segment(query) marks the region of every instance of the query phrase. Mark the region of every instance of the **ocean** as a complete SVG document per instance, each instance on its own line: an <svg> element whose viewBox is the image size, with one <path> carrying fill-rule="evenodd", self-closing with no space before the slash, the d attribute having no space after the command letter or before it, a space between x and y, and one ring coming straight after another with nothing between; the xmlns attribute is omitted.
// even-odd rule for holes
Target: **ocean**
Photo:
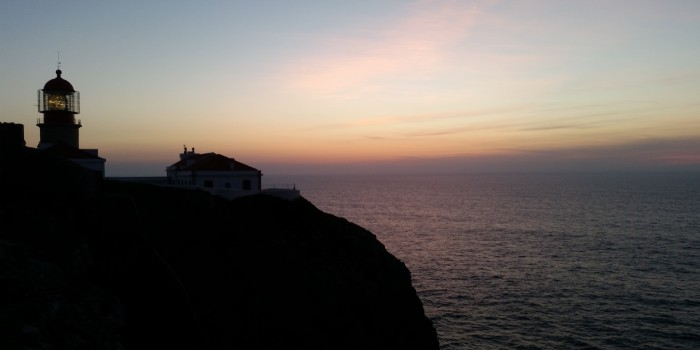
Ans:
<svg viewBox="0 0 700 350"><path fill-rule="evenodd" d="M405 263L412 274L412 282L438 333L441 349L700 349L700 173L592 173L584 174L353 175L263 176L264 187L281 184L294 184L304 197L325 212L348 219L374 233L390 252Z"/></svg>

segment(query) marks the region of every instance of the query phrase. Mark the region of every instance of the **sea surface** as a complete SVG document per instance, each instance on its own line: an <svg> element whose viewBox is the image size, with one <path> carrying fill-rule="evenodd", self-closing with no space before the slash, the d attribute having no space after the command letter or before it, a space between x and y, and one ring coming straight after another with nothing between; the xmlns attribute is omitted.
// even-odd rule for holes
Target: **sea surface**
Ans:
<svg viewBox="0 0 700 350"><path fill-rule="evenodd" d="M304 197L325 212L348 219L374 233L390 252L405 263L412 273L413 284L438 333L441 349L700 349L700 173L593 174L530 174L265 176L263 188L293 183Z"/></svg>

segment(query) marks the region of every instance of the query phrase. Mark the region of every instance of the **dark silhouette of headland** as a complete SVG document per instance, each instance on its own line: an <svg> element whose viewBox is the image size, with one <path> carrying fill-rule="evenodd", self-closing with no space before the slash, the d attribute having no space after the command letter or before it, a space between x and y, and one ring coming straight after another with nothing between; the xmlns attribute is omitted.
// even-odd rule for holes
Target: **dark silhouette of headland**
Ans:
<svg viewBox="0 0 700 350"><path fill-rule="evenodd" d="M322 212L301 196L287 200L262 192L229 200L200 189L188 189L106 179L99 171L66 157L64 153L26 147L20 124L2 123L0 133L0 349L439 349L436 332L413 288L408 268L385 249L372 233L344 219ZM68 130L77 129L75 121L67 119ZM53 104L65 109L63 99Z"/></svg>

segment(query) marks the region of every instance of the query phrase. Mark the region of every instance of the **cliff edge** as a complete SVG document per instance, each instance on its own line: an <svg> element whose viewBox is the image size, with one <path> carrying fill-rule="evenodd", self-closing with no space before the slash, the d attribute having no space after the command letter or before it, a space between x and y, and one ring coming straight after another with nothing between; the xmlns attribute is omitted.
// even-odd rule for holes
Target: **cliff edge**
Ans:
<svg viewBox="0 0 700 350"><path fill-rule="evenodd" d="M320 211L304 198L290 201L260 194L229 201L195 190L186 190L98 179L78 166L28 148L0 151L0 308L0 348L5 349L223 349L439 349L436 332L412 286L408 268L388 252L372 233L346 220Z"/></svg>

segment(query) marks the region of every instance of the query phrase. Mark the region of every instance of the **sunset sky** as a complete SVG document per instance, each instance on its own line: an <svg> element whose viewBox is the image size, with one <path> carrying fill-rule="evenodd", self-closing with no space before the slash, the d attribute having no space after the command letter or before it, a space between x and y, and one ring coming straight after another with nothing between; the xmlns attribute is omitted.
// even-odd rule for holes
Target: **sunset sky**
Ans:
<svg viewBox="0 0 700 350"><path fill-rule="evenodd" d="M36 91L55 75L59 50L62 74L81 93L81 148L98 148L106 161L107 176L165 175L164 167L177 161L184 144L201 152L218 152L270 173L525 171L546 170L700 170L700 0L559 0L291 1L58 1L2 0L0 10L0 121L24 124L27 146L38 145Z"/></svg>

